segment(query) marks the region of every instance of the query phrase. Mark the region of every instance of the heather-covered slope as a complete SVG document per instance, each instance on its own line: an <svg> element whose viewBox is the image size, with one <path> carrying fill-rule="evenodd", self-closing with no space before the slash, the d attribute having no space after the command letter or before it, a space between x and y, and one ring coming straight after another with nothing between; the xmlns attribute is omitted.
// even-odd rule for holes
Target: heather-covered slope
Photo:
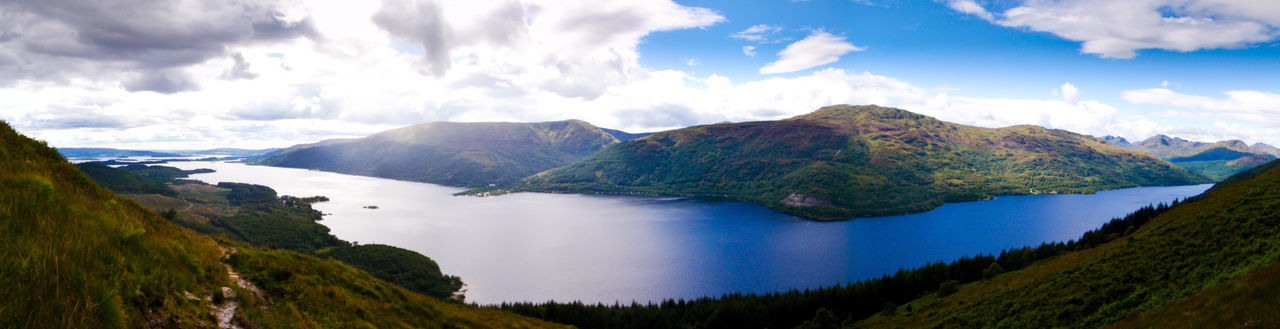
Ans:
<svg viewBox="0 0 1280 329"><path fill-rule="evenodd" d="M360 139L328 141L292 147L270 155L260 160L260 164L275 166L314 169L360 175L425 182L445 185L470 187L512 183L535 173L567 164L593 154L608 145L619 142L613 135L583 121L569 120L565 121L530 123L470 123L440 122L426 123L384 132Z"/></svg>
<svg viewBox="0 0 1280 329"><path fill-rule="evenodd" d="M757 202L784 212L820 219L831 219L928 211L946 202L973 200L1004 194L1093 192L1099 190L1145 185L1173 185L1203 183L1206 179L1144 154L1115 147L1099 139L1060 130L1029 126L987 129L944 122L925 116L893 108L842 105L823 108L813 113L784 120L706 125L668 131L613 145L587 159L528 178L517 190L530 191L724 196Z"/></svg>
<svg viewBox="0 0 1280 329"><path fill-rule="evenodd" d="M523 317L438 301L391 285L341 263L291 252L255 248L187 231L131 201L98 186L49 146L19 135L6 124L0 124L0 288L0 328L215 328L219 319L249 327L275 328L284 327L417 327L421 328L466 327L518 328L555 326ZM229 273L236 271L254 286L238 284ZM236 296L221 293L225 288ZM214 313L226 315L220 319Z"/></svg>

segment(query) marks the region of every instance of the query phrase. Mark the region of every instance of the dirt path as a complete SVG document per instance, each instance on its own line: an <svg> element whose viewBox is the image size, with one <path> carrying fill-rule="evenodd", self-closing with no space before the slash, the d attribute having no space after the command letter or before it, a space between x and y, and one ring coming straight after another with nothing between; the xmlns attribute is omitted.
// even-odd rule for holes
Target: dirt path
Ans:
<svg viewBox="0 0 1280 329"><path fill-rule="evenodd" d="M222 287L216 294L220 294L225 298L222 298L222 303L215 303L211 295L208 299L210 308L217 321L218 328L225 329L243 329L233 322L236 313L239 307L235 290L228 287ZM261 291L250 282L242 278L239 273L235 271L231 265L224 262L223 264L228 273L228 277L242 290L250 293L256 296L261 296ZM238 252L235 248L226 248L219 246L223 259Z"/></svg>

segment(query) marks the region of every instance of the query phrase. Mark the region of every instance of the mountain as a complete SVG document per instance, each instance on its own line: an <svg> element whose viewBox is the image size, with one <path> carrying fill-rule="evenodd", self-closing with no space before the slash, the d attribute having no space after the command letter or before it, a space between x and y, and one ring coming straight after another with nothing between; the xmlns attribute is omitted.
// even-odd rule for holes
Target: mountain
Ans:
<svg viewBox="0 0 1280 329"><path fill-rule="evenodd" d="M1279 152L1275 152L1275 147L1261 143L1251 145L1239 140L1220 141L1215 143L1195 142L1163 135L1157 135L1138 143L1129 143L1122 138L1108 136L1103 138L1109 143L1120 147L1144 152L1159 157L1187 170L1210 178L1216 181L1275 159Z"/></svg>
<svg viewBox="0 0 1280 329"><path fill-rule="evenodd" d="M249 157L258 156L281 150L280 148L257 149L225 148L214 148L216 149L194 150L189 150L167 151L166 152L191 155L217 155L237 157Z"/></svg>
<svg viewBox="0 0 1280 329"><path fill-rule="evenodd" d="M1273 156L1280 156L1280 149L1264 143L1256 143L1251 145L1239 140L1229 140L1210 143L1193 141L1160 134L1136 143L1130 143L1123 138L1111 136L1104 137L1109 143L1123 148L1145 152L1153 156L1163 159L1167 159L1192 156L1216 148L1222 148L1240 152L1256 154L1265 154Z"/></svg>
<svg viewBox="0 0 1280 329"><path fill-rule="evenodd" d="M107 148L72 148L58 148L57 151L65 157L70 158L112 157L139 157L143 156L150 157L175 157L180 155L174 153L158 152L154 151L126 150Z"/></svg>
<svg viewBox="0 0 1280 329"><path fill-rule="evenodd" d="M358 139L331 141L295 146L269 155L257 162L264 165L313 169L360 175L425 182L445 185L470 187L514 183L527 176L581 159L619 141L617 137L584 121L568 120L564 121L529 123L470 123L440 122L426 123L388 131Z"/></svg>
<svg viewBox="0 0 1280 329"><path fill-rule="evenodd" d="M1139 227L1132 228L1112 242L1085 251L1062 254L1019 270L960 287L953 294L943 297L928 295L856 324L856 328L966 328L993 327L1016 328L1092 328L1105 327L1128 328L1237 328L1272 327L1280 317L1273 310L1280 299L1280 210L1280 162L1273 163L1232 176L1204 194L1177 205Z"/></svg>
<svg viewBox="0 0 1280 329"><path fill-rule="evenodd" d="M1272 154L1260 154L1237 151L1224 146L1218 146L1188 157L1177 157L1168 159L1169 162L1195 173L1200 174L1215 180L1221 180L1237 173L1257 167L1276 159Z"/></svg>
<svg viewBox="0 0 1280 329"><path fill-rule="evenodd" d="M1102 138L1110 144L1118 146L1122 148L1130 148L1131 143L1126 139L1122 137L1109 135Z"/></svg>
<svg viewBox="0 0 1280 329"><path fill-rule="evenodd" d="M1144 154L1118 148L1093 137L1033 126L1019 126L991 129L959 125L894 108L840 105L784 120L706 125L657 133L643 138L612 145L589 158L533 176L514 189L524 191L722 196L755 202L783 212L819 219L843 219L855 216L885 215L927 211L947 202L977 200L996 195L1038 193L1085 192L1134 186L1195 184L1208 180Z"/></svg>
<svg viewBox="0 0 1280 329"><path fill-rule="evenodd" d="M51 147L18 134L5 123L0 123L0 206L0 317L0 328L229 328L334 327L466 327L487 328L558 327L520 316L441 301L394 286L347 265L294 252L263 249L187 231L131 201L97 185Z"/></svg>

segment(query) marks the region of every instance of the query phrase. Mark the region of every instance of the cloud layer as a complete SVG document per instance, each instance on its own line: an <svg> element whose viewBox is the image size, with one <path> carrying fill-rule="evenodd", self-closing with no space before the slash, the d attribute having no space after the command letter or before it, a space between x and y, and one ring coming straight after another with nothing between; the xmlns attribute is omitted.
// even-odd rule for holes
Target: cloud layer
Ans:
<svg viewBox="0 0 1280 329"><path fill-rule="evenodd" d="M0 1L0 117L24 132L59 146L109 146L139 148L276 147L336 137L352 137L425 121L535 121L581 119L603 126L634 131L648 131L717 122L780 119L834 104L874 104L899 107L955 122L992 127L1029 123L1093 134L1113 134L1141 138L1171 129L1089 98L1071 82L1059 86L1057 96L1034 99L962 97L878 74L824 66L862 50L846 37L817 29L778 52L775 60L754 71L759 63L744 67L746 78L731 74L700 74L681 71L714 67L717 59L683 55L680 69L657 69L641 66L639 48L647 36L663 31L709 29L729 20L716 11L663 0L623 1L549 0L472 2L415 0L353 1L241 0L212 2L188 0L34 1ZM1128 102L1179 109L1208 109L1225 116L1256 118L1272 114L1275 94L1242 91L1215 98L1179 94L1163 89L1126 92ZM790 41L778 36L779 26L750 22L750 27L731 35L716 31L717 37L752 42L753 46L724 49L767 61L769 43ZM1214 129L1270 129L1232 124L1224 118ZM983 7L951 4L978 16Z"/></svg>

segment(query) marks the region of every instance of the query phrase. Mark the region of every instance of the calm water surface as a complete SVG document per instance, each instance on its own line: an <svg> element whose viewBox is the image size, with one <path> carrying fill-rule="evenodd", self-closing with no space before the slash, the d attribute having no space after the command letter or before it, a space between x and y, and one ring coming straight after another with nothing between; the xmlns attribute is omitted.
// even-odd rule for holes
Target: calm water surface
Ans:
<svg viewBox="0 0 1280 329"><path fill-rule="evenodd" d="M451 196L460 188L306 170L214 162L177 162L168 164L185 169L212 168L218 172L192 176L213 184L224 181L265 184L288 196L327 195L332 201L315 204L315 208L328 214L323 222L338 237L352 242L387 244L418 251L437 261L445 273L461 276L468 285L467 300L484 304L512 301L578 300L609 303L714 296L736 292L762 292L821 287L876 277L911 267L1010 248L1073 239L1115 217L1122 216L1142 206L1197 195L1212 185L1131 188L1088 195L1045 195L1000 197L996 200L949 204L927 213L826 223L807 221L749 203L685 198L602 196L525 193L485 198ZM372 204L380 209L363 209Z"/></svg>

